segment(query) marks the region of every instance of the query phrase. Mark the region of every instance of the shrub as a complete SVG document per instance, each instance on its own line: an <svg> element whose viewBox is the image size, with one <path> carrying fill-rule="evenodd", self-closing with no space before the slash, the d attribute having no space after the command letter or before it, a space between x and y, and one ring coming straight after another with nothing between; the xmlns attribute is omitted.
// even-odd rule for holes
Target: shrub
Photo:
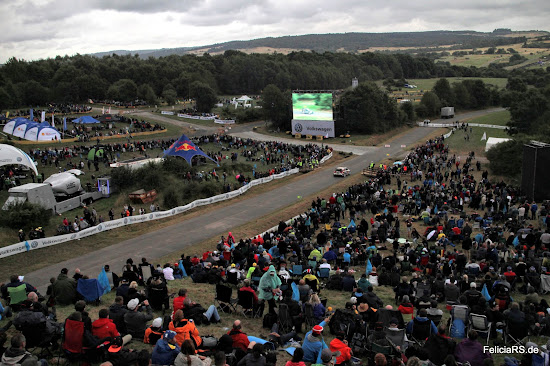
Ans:
<svg viewBox="0 0 550 366"><path fill-rule="evenodd" d="M44 227L48 225L52 215L52 211L41 206L27 202L10 205L7 211L0 215L0 227L21 228L25 230L25 231L40 226Z"/></svg>
<svg viewBox="0 0 550 366"><path fill-rule="evenodd" d="M177 192L174 188L170 188L164 193L163 206L167 209L173 208L179 206L180 204L179 196Z"/></svg>

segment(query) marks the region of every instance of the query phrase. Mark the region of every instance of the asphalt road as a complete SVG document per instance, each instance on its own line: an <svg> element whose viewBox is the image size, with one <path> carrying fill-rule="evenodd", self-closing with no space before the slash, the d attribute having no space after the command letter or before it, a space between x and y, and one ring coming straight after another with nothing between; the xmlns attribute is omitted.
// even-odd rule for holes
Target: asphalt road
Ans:
<svg viewBox="0 0 550 366"><path fill-rule="evenodd" d="M185 220L171 226L101 249L97 251L28 273L18 273L25 275L25 280L35 286L44 294L49 283L49 278L58 274L65 266L72 273L76 267L92 278L97 277L103 265L109 264L115 272L119 272L128 257L138 261L141 257L158 258L177 251L185 252L186 247L219 235L224 235L233 228L247 223L296 202L298 196L306 197L337 183L337 178L333 177L331 170L309 172L308 179L303 179L299 183L281 186L251 198L244 196L234 199L234 203L214 211ZM359 174L372 161L377 162L388 157L396 159L402 158L411 145L422 142L434 129L418 127L406 134L393 140L388 147L362 147L362 154L353 157L340 164L349 167L353 174ZM350 152L348 145L334 146ZM272 138L260 135L253 138L261 137L272 140ZM290 139L282 139L294 143L298 141ZM196 253L185 253L191 255Z"/></svg>

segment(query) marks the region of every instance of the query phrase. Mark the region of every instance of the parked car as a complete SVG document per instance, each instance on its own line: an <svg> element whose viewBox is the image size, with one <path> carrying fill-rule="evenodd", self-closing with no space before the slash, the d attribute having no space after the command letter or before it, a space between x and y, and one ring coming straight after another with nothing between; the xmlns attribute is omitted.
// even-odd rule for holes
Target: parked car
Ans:
<svg viewBox="0 0 550 366"><path fill-rule="evenodd" d="M351 172L349 168L345 167L337 167L334 172L333 175L336 177L345 177L351 174Z"/></svg>

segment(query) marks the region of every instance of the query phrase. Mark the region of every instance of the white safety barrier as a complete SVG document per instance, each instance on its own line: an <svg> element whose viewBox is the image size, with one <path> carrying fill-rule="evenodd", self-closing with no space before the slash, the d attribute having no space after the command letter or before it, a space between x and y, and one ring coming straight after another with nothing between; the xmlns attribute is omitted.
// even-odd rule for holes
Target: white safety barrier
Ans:
<svg viewBox="0 0 550 366"><path fill-rule="evenodd" d="M457 126L456 124L450 123L433 123L425 124L422 122L417 122L418 127L426 127L439 128L452 127L456 128ZM468 123L468 127L476 127L489 128L505 130L509 127L506 126L498 125L485 124L473 123ZM458 126L459 128L462 124L460 122Z"/></svg>
<svg viewBox="0 0 550 366"><path fill-rule="evenodd" d="M39 249L66 242L79 239L124 226L152 221L180 214L194 208L234 198L248 191L251 187L270 182L275 179L280 179L299 172L298 167L285 172L258 179L254 179L248 184L242 187L237 190L207 198L196 200L184 206L177 207L170 210L148 213L148 214L132 216L104 222L95 226L74 233L39 239L30 240L14 244L0 248L0 258L6 257L32 250ZM323 163L332 157L332 152L319 162Z"/></svg>

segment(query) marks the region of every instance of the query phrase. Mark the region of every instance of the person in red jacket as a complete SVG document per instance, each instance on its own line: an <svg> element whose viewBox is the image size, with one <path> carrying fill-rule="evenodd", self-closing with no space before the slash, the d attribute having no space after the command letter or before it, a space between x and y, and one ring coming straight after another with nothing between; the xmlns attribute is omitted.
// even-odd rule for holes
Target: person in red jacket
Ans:
<svg viewBox="0 0 550 366"><path fill-rule="evenodd" d="M352 354L351 348L348 346L348 342L345 339L345 335L343 331L341 331L336 334L336 338L335 338L330 342L329 347L333 353L337 352L341 353L336 357L336 365L341 365L351 360Z"/></svg>
<svg viewBox="0 0 550 366"><path fill-rule="evenodd" d="M112 337L113 338L120 335L116 327L116 326L112 320L108 318L109 314L108 309L101 309L99 312L99 319L95 320L92 324L92 334L100 339L108 337Z"/></svg>
<svg viewBox="0 0 550 366"><path fill-rule="evenodd" d="M173 299L173 313L174 315L177 310L183 310L185 298L186 298L187 290L183 288L181 288L178 292L178 296Z"/></svg>
<svg viewBox="0 0 550 366"><path fill-rule="evenodd" d="M235 320L232 329L226 334L230 335L233 341L233 348L237 348L247 352L248 347L250 343L246 334L241 330L242 326L240 320Z"/></svg>

